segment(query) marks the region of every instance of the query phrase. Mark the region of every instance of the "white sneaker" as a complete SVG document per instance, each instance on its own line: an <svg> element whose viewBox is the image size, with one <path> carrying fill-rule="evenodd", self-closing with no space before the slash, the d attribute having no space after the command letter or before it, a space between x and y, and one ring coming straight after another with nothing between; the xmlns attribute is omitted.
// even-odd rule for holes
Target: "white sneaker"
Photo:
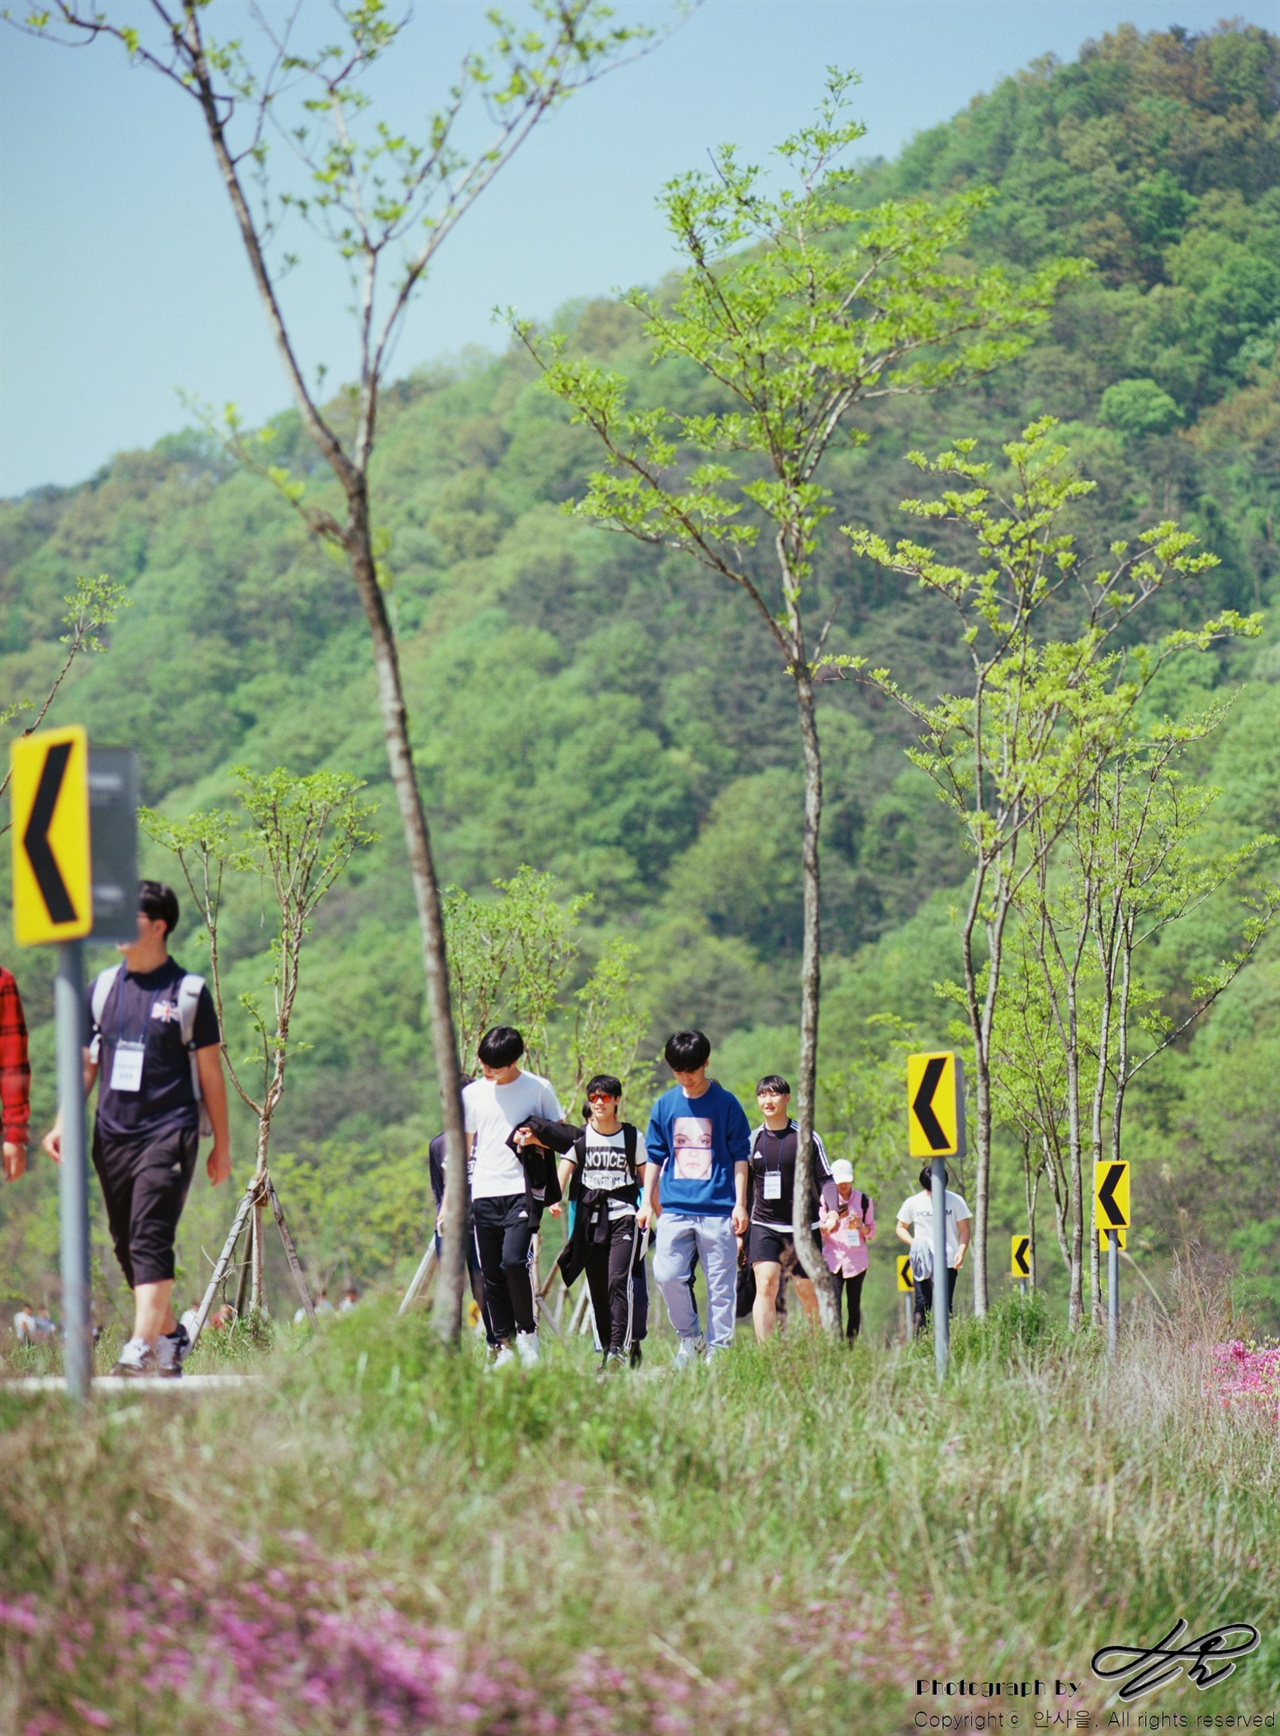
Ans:
<svg viewBox="0 0 1280 1736"><path fill-rule="evenodd" d="M540 1350L538 1335L536 1331L531 1333L517 1333L516 1340L516 1349L521 1363L526 1368L534 1366L539 1362Z"/></svg>
<svg viewBox="0 0 1280 1736"><path fill-rule="evenodd" d="M514 1363L515 1355L509 1344L504 1342L498 1345L488 1364L488 1369L492 1371Z"/></svg>
<svg viewBox="0 0 1280 1736"><path fill-rule="evenodd" d="M160 1372L156 1353L147 1340L134 1337L125 1343L111 1373L120 1376L134 1377L155 1375Z"/></svg>
<svg viewBox="0 0 1280 1736"><path fill-rule="evenodd" d="M679 1369L685 1369L695 1365L699 1358L707 1353L705 1339L700 1335L695 1338L680 1340L675 1357L675 1366Z"/></svg>

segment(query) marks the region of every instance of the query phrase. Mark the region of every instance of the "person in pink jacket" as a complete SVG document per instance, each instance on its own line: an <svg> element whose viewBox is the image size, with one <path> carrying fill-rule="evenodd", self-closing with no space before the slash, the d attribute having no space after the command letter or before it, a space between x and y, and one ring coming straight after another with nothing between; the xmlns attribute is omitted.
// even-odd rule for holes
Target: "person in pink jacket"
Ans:
<svg viewBox="0 0 1280 1736"><path fill-rule="evenodd" d="M846 1335L851 1342L859 1333L861 1321L861 1292L868 1264L868 1245L875 1235L874 1205L867 1194L855 1191L852 1164L844 1159L832 1163L832 1180L823 1187L823 1211L820 1219L823 1253L826 1265L837 1279L840 1298L839 1307L847 1306Z"/></svg>

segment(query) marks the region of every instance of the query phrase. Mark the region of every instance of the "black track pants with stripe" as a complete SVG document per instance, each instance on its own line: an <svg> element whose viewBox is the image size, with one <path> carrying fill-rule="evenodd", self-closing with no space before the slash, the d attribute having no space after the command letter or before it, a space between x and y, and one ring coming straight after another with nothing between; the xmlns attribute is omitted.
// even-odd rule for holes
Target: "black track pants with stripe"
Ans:
<svg viewBox="0 0 1280 1736"><path fill-rule="evenodd" d="M633 1295L632 1270L636 1244L635 1216L629 1215L607 1220L606 1240L588 1242L585 1256L585 1271L600 1344L611 1352L624 1353L629 1350L633 1334Z"/></svg>

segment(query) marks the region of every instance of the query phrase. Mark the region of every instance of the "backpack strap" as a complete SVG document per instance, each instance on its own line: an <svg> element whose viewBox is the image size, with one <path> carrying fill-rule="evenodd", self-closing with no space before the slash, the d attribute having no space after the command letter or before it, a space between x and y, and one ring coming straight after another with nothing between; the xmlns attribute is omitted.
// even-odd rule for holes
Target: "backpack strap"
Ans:
<svg viewBox="0 0 1280 1736"><path fill-rule="evenodd" d="M211 1135L213 1130L203 1098L195 1049L194 1028L200 996L205 988L205 978L193 973L187 973L182 978L178 991L178 1018L182 1040L189 1053L192 1089L200 1114L200 1134L205 1137Z"/></svg>
<svg viewBox="0 0 1280 1736"><path fill-rule="evenodd" d="M102 970L96 977L92 986L90 1001L92 1019L100 1034L92 1040L90 1052L92 1061L98 1060L102 1022L111 993L119 979L124 968L121 963Z"/></svg>
<svg viewBox="0 0 1280 1736"><path fill-rule="evenodd" d="M117 964L101 971L94 980L91 995L91 1009L94 1022L100 1027L111 992L124 968L122 964Z"/></svg>

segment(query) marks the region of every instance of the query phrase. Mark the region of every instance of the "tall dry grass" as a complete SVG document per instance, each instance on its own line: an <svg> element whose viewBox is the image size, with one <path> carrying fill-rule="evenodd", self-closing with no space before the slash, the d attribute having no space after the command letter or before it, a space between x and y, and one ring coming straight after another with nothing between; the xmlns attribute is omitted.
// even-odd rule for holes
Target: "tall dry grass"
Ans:
<svg viewBox="0 0 1280 1736"><path fill-rule="evenodd" d="M59 1403L0 1396L5 1472L0 1500L0 1730L43 1736L98 1726L142 1733L499 1731L601 1736L614 1731L909 1731L917 1713L982 1711L981 1702L917 1697L917 1678L1075 1681L1081 1689L1021 1709L1104 1711L1107 1692L1088 1676L1089 1657L1105 1642L1154 1640L1184 1614L1196 1634L1229 1619L1254 1622L1264 1644L1227 1685L1202 1696L1182 1681L1154 1703L1187 1712L1280 1711L1280 1485L1274 1402L1223 1395L1205 1319L1188 1314L1125 1343L1114 1365L1014 1298L984 1322L959 1325L948 1386L936 1391L928 1346L887 1354L834 1347L803 1332L680 1377L655 1367L600 1385L577 1346L554 1346L537 1372L487 1377L471 1354L445 1356L422 1324L363 1307L314 1342L273 1352L264 1387L215 1398L125 1397L74 1416Z"/></svg>

